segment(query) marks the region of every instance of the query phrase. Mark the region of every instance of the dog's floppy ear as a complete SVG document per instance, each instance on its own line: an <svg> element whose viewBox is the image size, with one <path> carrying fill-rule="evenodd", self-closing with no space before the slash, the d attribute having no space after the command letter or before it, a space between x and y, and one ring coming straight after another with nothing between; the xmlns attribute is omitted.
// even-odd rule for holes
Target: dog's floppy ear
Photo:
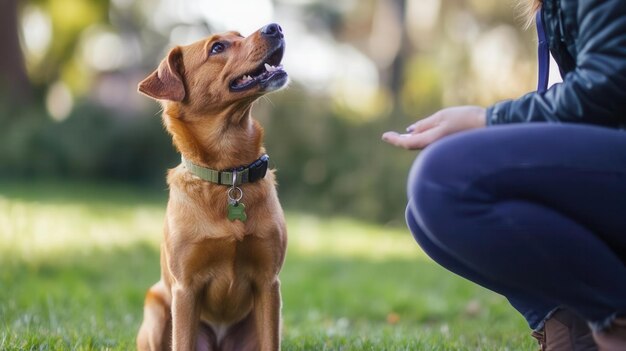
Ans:
<svg viewBox="0 0 626 351"><path fill-rule="evenodd" d="M180 47L176 47L170 51L167 57L163 60L155 71L138 84L138 91L155 99L178 101L182 101L186 94L180 71L182 64L182 53Z"/></svg>

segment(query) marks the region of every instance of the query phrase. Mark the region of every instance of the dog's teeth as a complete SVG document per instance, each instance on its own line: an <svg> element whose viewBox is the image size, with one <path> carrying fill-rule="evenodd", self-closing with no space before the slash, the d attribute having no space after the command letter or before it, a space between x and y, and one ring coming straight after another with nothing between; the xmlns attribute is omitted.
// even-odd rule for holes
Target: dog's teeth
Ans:
<svg viewBox="0 0 626 351"><path fill-rule="evenodd" d="M274 66L271 65L267 63L264 64L266 71L270 72L274 72L277 71L282 68L282 65Z"/></svg>

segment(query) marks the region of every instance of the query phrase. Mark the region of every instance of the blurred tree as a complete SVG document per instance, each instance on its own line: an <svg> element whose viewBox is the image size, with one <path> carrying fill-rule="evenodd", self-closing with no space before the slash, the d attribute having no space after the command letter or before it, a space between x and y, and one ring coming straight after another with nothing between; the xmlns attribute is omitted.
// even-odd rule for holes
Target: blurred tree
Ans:
<svg viewBox="0 0 626 351"><path fill-rule="evenodd" d="M11 100L16 99L22 103L26 102L30 99L32 94L31 87L26 71L23 54L20 45L18 31L18 5L17 0L4 0L0 2L0 41L3 46L3 53L0 57L0 88L3 94L8 94Z"/></svg>
<svg viewBox="0 0 626 351"><path fill-rule="evenodd" d="M407 0L384 0L375 2L371 20L372 22L368 37L368 46L366 49L368 56L372 58L376 64L379 70L381 86L388 91L393 100L391 112L392 117L401 113L400 95L405 80L404 73L407 60L413 52L410 41L407 39L406 28L406 12Z"/></svg>
<svg viewBox="0 0 626 351"><path fill-rule="evenodd" d="M77 49L81 43L81 37L88 28L96 25L109 23L109 14L110 0L30 0L29 4L41 7L50 18L52 30L51 36L53 39L43 58L31 69L31 77L34 82L46 86L51 84L60 79L64 80L74 88L88 88L87 82L78 82L77 77L86 78L85 72L81 72L80 61L77 57Z"/></svg>
<svg viewBox="0 0 626 351"><path fill-rule="evenodd" d="M318 68L328 64L326 82L312 79L313 85L286 63L294 80L291 88L257 104L255 114L266 127L266 146L279 173L281 198L287 208L307 210L335 215L349 215L383 222L402 223L406 175L415 153L400 152L379 142L381 132L392 129L400 130L415 119L446 105L465 103L489 104L497 98L514 97L535 79L530 73L535 49L530 31L527 40L518 40L511 3L494 0L274 0L276 21L288 17L297 31L289 32L289 48L297 40L311 45L299 50L320 50L305 57L306 67L317 76ZM204 35L220 22L209 16L195 16L198 8L214 6L210 1L145 0L0 0L0 34L4 51L0 59L0 87L25 96L43 97L39 92L49 92L45 100L32 98L26 109L14 113L15 100L0 91L0 114L0 178L37 176L131 181L141 185L152 184L162 190L163 170L180 162L156 117L158 106L134 93L136 83L152 69L169 45ZM48 102L63 103L62 99L70 100L67 118L50 119ZM237 1L221 1L224 13L238 17ZM27 39L42 33L47 42L34 51ZM506 76L491 68L505 66ZM494 78L500 78L501 87L494 89ZM20 49L19 39L24 39L24 54ZM484 95L495 90L501 95ZM354 103L345 108L345 100Z"/></svg>

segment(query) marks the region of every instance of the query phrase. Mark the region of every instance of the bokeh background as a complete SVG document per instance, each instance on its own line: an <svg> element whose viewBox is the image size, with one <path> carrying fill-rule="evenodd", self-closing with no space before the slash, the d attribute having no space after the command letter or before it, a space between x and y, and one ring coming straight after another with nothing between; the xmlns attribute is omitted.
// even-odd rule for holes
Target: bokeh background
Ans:
<svg viewBox="0 0 626 351"><path fill-rule="evenodd" d="M395 149L379 141L386 130L399 130L442 107L461 104L487 105L531 91L536 79L534 30L525 30L514 0L67 0L1 0L0 13L0 263L0 349L66 349L128 348L140 320L143 291L158 278L158 244L166 198L165 169L175 167L180 160L161 124L158 104L136 92L137 83L153 70L171 47L192 42L215 32L237 30L246 36L271 21L282 24L288 45L283 63L291 78L290 88L258 101L252 112L266 129L266 146L279 180L279 195L287 214L292 241L283 277L286 345L294 349L344 348L415 349L416 342L448 345L452 349L510 346L513 350L527 342L517 338L524 325L502 298L465 282L433 264L413 242L403 223L406 175L417 153Z"/></svg>
<svg viewBox="0 0 626 351"><path fill-rule="evenodd" d="M293 81L289 90L260 101L254 111L267 130L267 147L280 176L280 195L286 208L354 216L383 223L401 224L403 210L405 178L409 164L416 154L391 149L380 142L382 131L405 128L408 124L447 105L468 104L488 105L498 100L518 96L533 88L535 77L533 32L520 30L522 22L511 1L481 0L383 0L379 1L269 0L228 1L126 0L3 0L0 22L3 53L0 58L1 98L0 174L4 177L73 179L123 182L162 189L164 169L177 165L178 159L159 123L158 103L136 93L136 84L150 72L174 45L191 43L212 33L233 29L248 35L270 21L280 22L285 31L288 48L283 62Z"/></svg>

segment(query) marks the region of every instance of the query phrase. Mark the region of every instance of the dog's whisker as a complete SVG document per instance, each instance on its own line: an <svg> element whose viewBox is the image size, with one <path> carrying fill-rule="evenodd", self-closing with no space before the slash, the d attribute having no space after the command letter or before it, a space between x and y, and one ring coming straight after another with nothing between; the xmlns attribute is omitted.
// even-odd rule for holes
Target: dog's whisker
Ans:
<svg viewBox="0 0 626 351"><path fill-rule="evenodd" d="M267 96L263 96L262 98L269 103L272 107L275 106L275 105L271 99Z"/></svg>

